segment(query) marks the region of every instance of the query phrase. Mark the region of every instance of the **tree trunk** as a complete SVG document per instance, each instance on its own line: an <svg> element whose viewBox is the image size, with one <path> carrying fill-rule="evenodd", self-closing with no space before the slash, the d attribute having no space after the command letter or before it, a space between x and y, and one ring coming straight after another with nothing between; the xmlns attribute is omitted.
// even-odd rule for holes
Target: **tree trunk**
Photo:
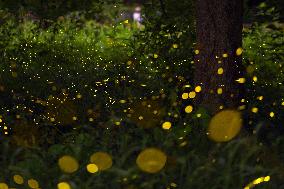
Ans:
<svg viewBox="0 0 284 189"><path fill-rule="evenodd" d="M210 112L215 113L219 110L221 105L225 108L236 108L240 103L243 93L242 85L236 81L243 76L242 59L241 55L236 55L236 50L242 46L242 24L243 0L196 0L196 13L197 41L195 63L195 74L194 78L195 82L195 86L201 86L202 90L196 97L195 102L198 105L207 108Z"/></svg>

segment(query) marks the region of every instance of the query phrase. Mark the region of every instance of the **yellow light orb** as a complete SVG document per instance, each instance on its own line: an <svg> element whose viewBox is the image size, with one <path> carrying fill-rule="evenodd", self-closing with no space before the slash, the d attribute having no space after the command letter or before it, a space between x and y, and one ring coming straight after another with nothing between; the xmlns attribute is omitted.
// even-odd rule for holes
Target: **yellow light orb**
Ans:
<svg viewBox="0 0 284 189"><path fill-rule="evenodd" d="M230 140L234 138L239 132L242 126L242 120L241 115L238 111L232 110L223 110L215 115L210 121L208 129L208 135L211 140L218 142L225 142Z"/></svg>
<svg viewBox="0 0 284 189"><path fill-rule="evenodd" d="M95 164L88 164L87 167L87 171L90 173L95 173L99 171L97 170L99 170L97 165Z"/></svg>
<svg viewBox="0 0 284 189"><path fill-rule="evenodd" d="M219 94L219 95L223 93L223 89L222 88L218 88L217 90L217 94Z"/></svg>
<svg viewBox="0 0 284 189"><path fill-rule="evenodd" d="M71 156L67 155L66 155L62 157L58 160L58 164L61 170L66 173L72 173L78 170L79 166L79 165L76 159Z"/></svg>
<svg viewBox="0 0 284 189"><path fill-rule="evenodd" d="M196 50L194 51L196 55L200 53L200 51L198 50Z"/></svg>
<svg viewBox="0 0 284 189"><path fill-rule="evenodd" d="M274 112L270 112L269 116L270 114L270 117L274 117L275 115L275 113Z"/></svg>
<svg viewBox="0 0 284 189"><path fill-rule="evenodd" d="M8 185L5 183L0 183L0 189L9 189Z"/></svg>
<svg viewBox="0 0 284 189"><path fill-rule="evenodd" d="M71 186L66 182L61 182L57 184L57 188L60 189L71 189Z"/></svg>
<svg viewBox="0 0 284 189"><path fill-rule="evenodd" d="M261 177L256 179L252 182L254 185L261 184L259 183L263 182L263 178Z"/></svg>
<svg viewBox="0 0 284 189"><path fill-rule="evenodd" d="M28 182L28 186L33 189L35 189L39 188L39 183L34 179L29 179Z"/></svg>
<svg viewBox="0 0 284 189"><path fill-rule="evenodd" d="M258 79L257 76L253 76L253 81L256 82L257 82Z"/></svg>
<svg viewBox="0 0 284 189"><path fill-rule="evenodd" d="M222 58L227 58L228 56L227 52L226 54L225 52L222 56L224 57Z"/></svg>
<svg viewBox="0 0 284 189"><path fill-rule="evenodd" d="M191 113L193 111L193 107L190 105L188 106L186 106L185 111L187 113Z"/></svg>
<svg viewBox="0 0 284 189"><path fill-rule="evenodd" d="M20 185L24 183L24 180L22 176L20 175L15 175L14 174L13 179L15 183Z"/></svg>
<svg viewBox="0 0 284 189"><path fill-rule="evenodd" d="M173 44L173 48L178 48L178 44Z"/></svg>
<svg viewBox="0 0 284 189"><path fill-rule="evenodd" d="M236 50L236 55L239 56L243 53L243 49L241 47Z"/></svg>
<svg viewBox="0 0 284 189"><path fill-rule="evenodd" d="M246 79L244 78L238 78L240 79L236 80L237 82L242 84L246 82Z"/></svg>
<svg viewBox="0 0 284 189"><path fill-rule="evenodd" d="M163 169L166 163L167 159L167 157L165 153L158 149L154 148L148 148L144 150L137 156L136 163L141 170L148 173L156 173Z"/></svg>
<svg viewBox="0 0 284 189"><path fill-rule="evenodd" d="M258 96L257 99L261 101L262 99L263 101L263 96Z"/></svg>
<svg viewBox="0 0 284 189"><path fill-rule="evenodd" d="M162 128L166 130L170 129L172 125L171 126L171 122L165 122L162 124Z"/></svg>
<svg viewBox="0 0 284 189"><path fill-rule="evenodd" d="M103 152L98 152L94 153L90 158L90 161L91 163L96 165L97 166L99 171L103 171L108 169L111 168L113 163L112 160L111 156L107 153Z"/></svg>
<svg viewBox="0 0 284 189"><path fill-rule="evenodd" d="M132 61L130 60L126 62L128 63L127 64L128 66L132 64Z"/></svg>
<svg viewBox="0 0 284 189"><path fill-rule="evenodd" d="M254 107L250 110L254 113L257 113L258 112L258 108L256 107Z"/></svg>
<svg viewBox="0 0 284 189"><path fill-rule="evenodd" d="M266 176L265 178L264 176L264 181L266 182L270 181L270 176Z"/></svg>
<svg viewBox="0 0 284 189"><path fill-rule="evenodd" d="M195 92L199 93L199 91L200 93L202 89L201 86L196 86L195 88Z"/></svg>
<svg viewBox="0 0 284 189"><path fill-rule="evenodd" d="M223 68L218 68L217 74L218 73L219 75L223 74L224 71Z"/></svg>
<svg viewBox="0 0 284 189"><path fill-rule="evenodd" d="M183 93L182 95L182 99L185 99L183 100L188 99L188 93Z"/></svg>
<svg viewBox="0 0 284 189"><path fill-rule="evenodd" d="M126 103L126 100L120 100L119 102L122 104Z"/></svg>
<svg viewBox="0 0 284 189"><path fill-rule="evenodd" d="M196 97L196 93L193 91L188 94L189 98L195 98Z"/></svg>

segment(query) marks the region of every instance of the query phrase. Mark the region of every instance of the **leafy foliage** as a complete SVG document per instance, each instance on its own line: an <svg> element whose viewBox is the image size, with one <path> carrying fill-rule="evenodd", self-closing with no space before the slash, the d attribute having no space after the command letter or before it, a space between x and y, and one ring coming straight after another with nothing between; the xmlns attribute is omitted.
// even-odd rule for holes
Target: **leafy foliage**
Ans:
<svg viewBox="0 0 284 189"><path fill-rule="evenodd" d="M172 7L178 7L182 10L193 10L192 1L181 1L165 0L161 5L159 0L145 6L144 27L140 28L127 21L116 20L110 15L109 23L102 24L78 12L66 15L51 22L49 27L43 27L35 20L24 19L20 21L8 11L1 11L0 42L0 101L1 105L0 122L3 133L8 131L8 136L1 136L1 164L0 183L5 181L10 187L27 188L26 181L31 178L36 179L42 188L54 188L60 181L68 182L73 188L209 188L241 188L258 177L270 175L271 181L263 184L267 188L283 188L283 146L284 142L283 137L276 137L276 133L281 131L283 119L283 85L278 83L283 82L283 28L276 23L272 25L257 24L244 31L244 63L247 68L247 108L242 112L247 121L247 126L260 136L251 135L244 131L235 139L227 143L214 143L207 138L206 130L211 117L202 109L193 108L193 112L186 114L183 110L184 106L191 104L191 100L181 100L182 93L194 90L191 85L194 36L194 22L191 11L176 11ZM157 174L147 174L140 171L134 162L139 152L148 147L155 147L160 149L168 156L165 168ZM113 159L113 166L108 170L91 175L86 168L92 153L100 151L109 153ZM63 174L57 164L58 159L66 154L75 158L79 163L79 168L74 174ZM25 185L18 185L12 180L15 173L24 176ZM164 121L172 122L172 127L168 130L164 130L160 127ZM255 106L260 110L257 114L250 111ZM259 100L259 96L263 96L263 100Z"/></svg>

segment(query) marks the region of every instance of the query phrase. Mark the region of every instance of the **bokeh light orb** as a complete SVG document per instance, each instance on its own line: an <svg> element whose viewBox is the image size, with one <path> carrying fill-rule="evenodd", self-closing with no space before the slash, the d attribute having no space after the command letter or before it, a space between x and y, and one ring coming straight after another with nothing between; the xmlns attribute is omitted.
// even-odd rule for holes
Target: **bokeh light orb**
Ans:
<svg viewBox="0 0 284 189"><path fill-rule="evenodd" d="M28 186L33 189L35 189L39 188L39 183L34 179L29 179L28 182Z"/></svg>
<svg viewBox="0 0 284 189"><path fill-rule="evenodd" d="M63 156L58 160L58 164L61 170L66 173L72 173L78 170L79 166L79 165L76 159L71 156L67 155L64 155L66 156Z"/></svg>
<svg viewBox="0 0 284 189"><path fill-rule="evenodd" d="M185 107L185 112L187 113L191 113L193 111L193 107L190 105L189 105Z"/></svg>
<svg viewBox="0 0 284 189"><path fill-rule="evenodd" d="M244 50L240 47L241 48L237 48L236 53L237 57L238 56L242 55L243 51Z"/></svg>
<svg viewBox="0 0 284 189"><path fill-rule="evenodd" d="M88 164L87 167L86 166L88 172L90 173L94 173L98 172L99 169L97 165L92 163L90 164Z"/></svg>
<svg viewBox="0 0 284 189"><path fill-rule="evenodd" d="M167 121L162 124L162 128L166 130L169 130L172 126L171 122Z"/></svg>
<svg viewBox="0 0 284 189"><path fill-rule="evenodd" d="M211 120L209 124L208 131L208 135L210 139L216 142L226 142L231 140L232 139L239 133L242 126L242 122L241 113L235 110L223 110L215 115Z"/></svg>
<svg viewBox="0 0 284 189"><path fill-rule="evenodd" d="M24 183L24 180L22 176L20 175L15 175L14 174L13 179L15 183L20 185Z"/></svg>
<svg viewBox="0 0 284 189"><path fill-rule="evenodd" d="M141 170L148 173L156 173L163 169L166 163L167 159L167 157L165 153L158 149L154 148L148 148L144 150L137 156L136 163Z"/></svg>
<svg viewBox="0 0 284 189"><path fill-rule="evenodd" d="M60 189L71 189L71 186L66 182L61 182L57 184L57 188Z"/></svg>
<svg viewBox="0 0 284 189"><path fill-rule="evenodd" d="M8 185L5 183L0 183L0 189L9 189Z"/></svg>
<svg viewBox="0 0 284 189"><path fill-rule="evenodd" d="M108 153L102 152L98 152L94 153L90 158L90 161L91 163L96 165L97 166L99 171L103 171L108 169L112 167L113 161L112 163L112 158Z"/></svg>

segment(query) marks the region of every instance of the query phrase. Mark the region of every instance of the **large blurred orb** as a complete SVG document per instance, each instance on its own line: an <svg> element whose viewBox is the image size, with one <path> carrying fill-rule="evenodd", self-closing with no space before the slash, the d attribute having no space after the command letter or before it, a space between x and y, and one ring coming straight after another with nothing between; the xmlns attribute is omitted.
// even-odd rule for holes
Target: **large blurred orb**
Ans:
<svg viewBox="0 0 284 189"><path fill-rule="evenodd" d="M58 164L61 170L66 173L72 173L78 170L79 166L79 165L76 159L71 156L67 155L66 155L62 157L58 160Z"/></svg>
<svg viewBox="0 0 284 189"><path fill-rule="evenodd" d="M211 120L209 124L208 131L208 135L211 140L218 142L226 142L231 140L232 139L239 133L242 126L242 120L240 112L233 110L225 110L216 114Z"/></svg>
<svg viewBox="0 0 284 189"><path fill-rule="evenodd" d="M35 189L39 188L39 183L34 179L29 179L28 182L28 186L33 189Z"/></svg>
<svg viewBox="0 0 284 189"><path fill-rule="evenodd" d="M20 175L15 175L14 174L13 179L15 183L20 185L24 183L24 180L22 176Z"/></svg>
<svg viewBox="0 0 284 189"><path fill-rule="evenodd" d="M98 152L94 153L90 158L90 161L91 163L96 165L99 171L103 171L108 169L112 167L113 161L112 163L112 158L108 153L102 152Z"/></svg>
<svg viewBox="0 0 284 189"><path fill-rule="evenodd" d="M57 188L60 189L71 189L71 186L66 182L61 182L57 184Z"/></svg>
<svg viewBox="0 0 284 189"><path fill-rule="evenodd" d="M137 156L136 163L141 170L148 173L156 173L160 171L165 166L167 159L167 155L158 149L154 148L148 148L144 150Z"/></svg>
<svg viewBox="0 0 284 189"><path fill-rule="evenodd" d="M9 189L8 185L5 183L0 183L0 189Z"/></svg>

